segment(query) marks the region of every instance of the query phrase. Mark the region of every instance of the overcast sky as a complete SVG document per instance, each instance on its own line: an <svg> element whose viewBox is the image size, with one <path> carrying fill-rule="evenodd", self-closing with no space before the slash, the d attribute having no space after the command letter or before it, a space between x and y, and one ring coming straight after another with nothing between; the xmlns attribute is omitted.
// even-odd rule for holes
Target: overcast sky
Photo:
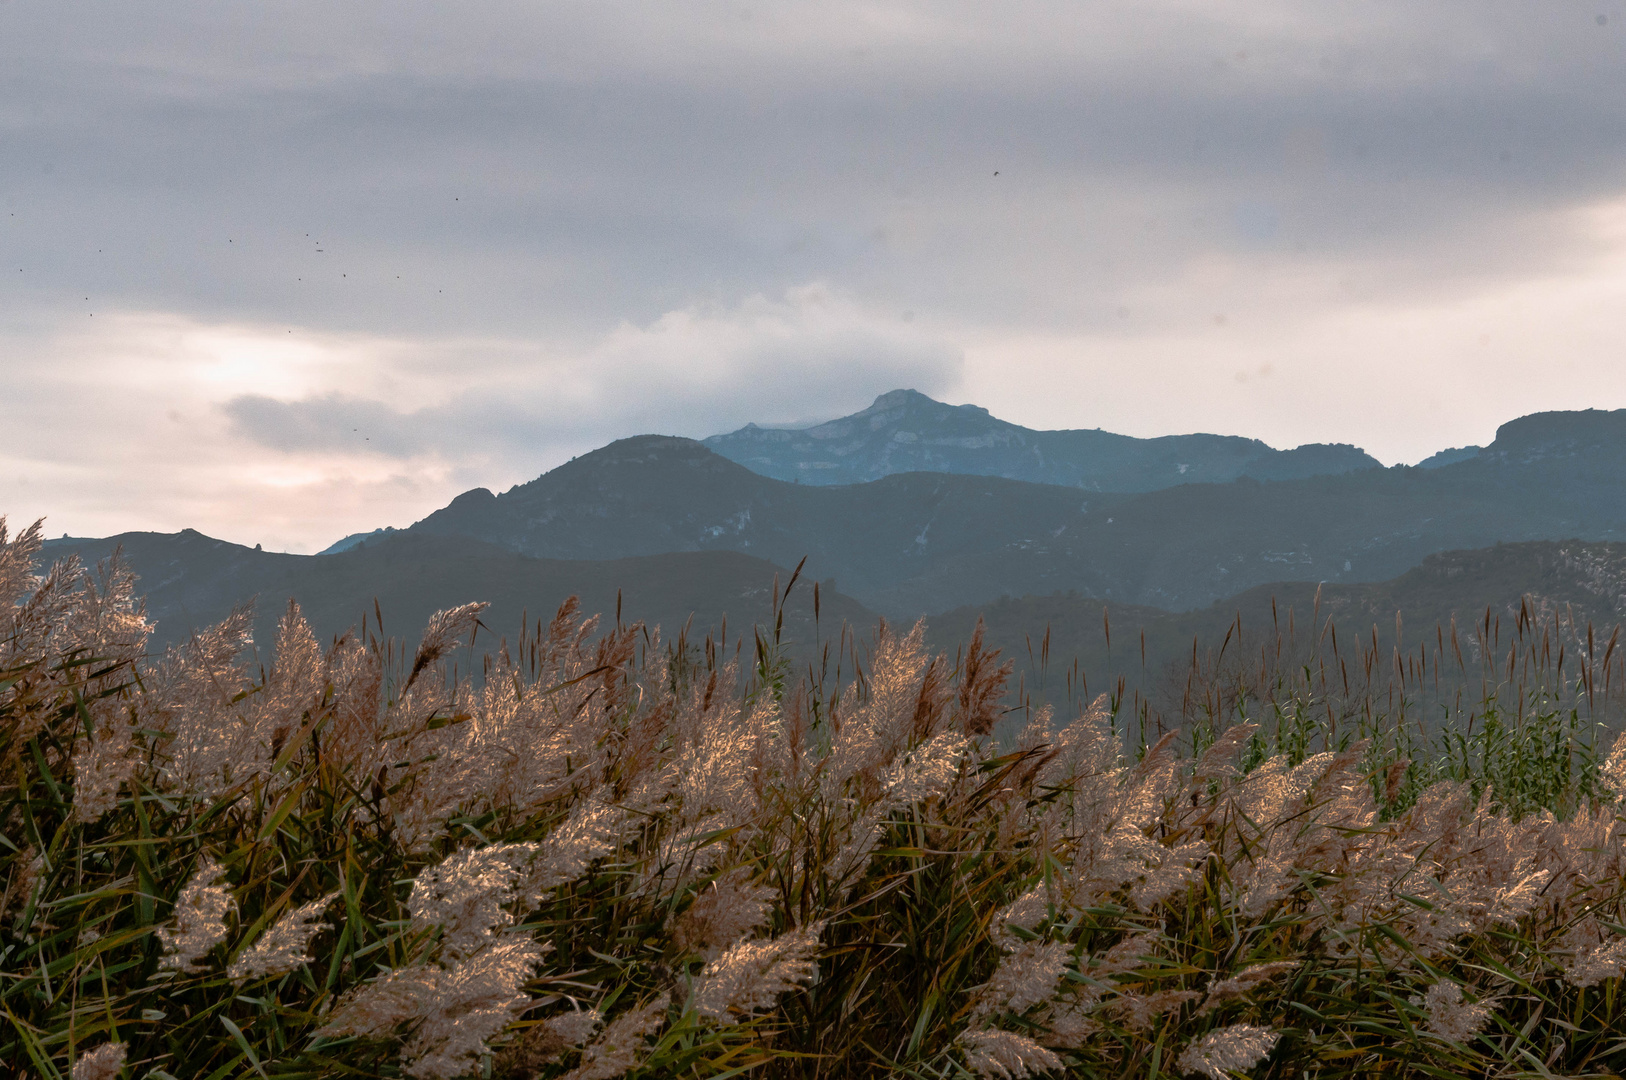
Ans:
<svg viewBox="0 0 1626 1080"><path fill-rule="evenodd" d="M51 535L190 528L267 548L309 552L357 529L408 524L473 485L502 490L612 439L650 431L701 437L745 424L825 420L903 385L1034 427L1096 427L1141 436L1203 431L1256 436L1275 446L1353 441L1389 464L1492 438L1498 423L1539 409L1626 407L1626 2L1435 2L844 2L249 2L0 0L0 365L5 373L0 508L14 528L44 514Z"/></svg>

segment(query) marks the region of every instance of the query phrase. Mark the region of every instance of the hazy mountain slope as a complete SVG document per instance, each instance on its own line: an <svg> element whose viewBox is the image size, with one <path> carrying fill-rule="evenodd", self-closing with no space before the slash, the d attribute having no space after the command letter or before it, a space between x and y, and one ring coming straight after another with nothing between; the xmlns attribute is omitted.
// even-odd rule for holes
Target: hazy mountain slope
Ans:
<svg viewBox="0 0 1626 1080"><path fill-rule="evenodd" d="M1492 639L1505 643L1527 599L1529 615L1544 626L1560 616L1559 640L1576 656L1589 622L1596 628L1595 649L1603 651L1614 626L1626 618L1626 544L1565 541L1512 544L1438 554L1390 581L1358 584L1275 581L1196 611L1179 613L1064 594L1008 598L935 614L928 619L928 643L953 654L968 639L979 616L987 621L989 642L1016 658L1030 690L1056 689L1075 659L1088 686L1099 692L1124 677L1128 686L1155 690L1181 680L1195 644L1210 658L1239 622L1244 632L1227 643L1232 658L1269 646L1278 632L1303 644L1334 620L1347 656L1370 649L1375 631L1380 656L1388 657L1396 643L1396 613L1402 614L1402 646L1435 641L1436 627L1456 624L1468 663L1478 659L1473 634L1490 608ZM696 637L728 616L732 638L749 640L750 625L767 620L775 566L734 552L706 552L587 562L530 559L461 538L393 537L335 556L290 556L256 551L189 532L175 534L132 533L103 540L52 540L47 559L75 551L93 560L122 545L157 625L153 649L184 639L192 628L219 620L236 604L258 594L256 640L267 645L288 596L295 596L323 638L358 624L378 597L388 632L412 640L432 611L482 597L494 603L484 620L494 632L512 637L523 616L547 618L570 593L582 596L585 610L614 618L617 588L623 590L623 618L662 625L670 637L693 613ZM845 621L867 634L876 616L848 597L824 587L820 619L828 637ZM804 581L791 596L786 635L801 646L812 640L811 582ZM1048 672L1038 669L1048 631Z"/></svg>
<svg viewBox="0 0 1626 1080"><path fill-rule="evenodd" d="M1005 649L1036 682L1037 662L1048 631L1051 677L1076 661L1092 685L1104 690L1122 674L1131 686L1163 681L1170 670L1183 674L1191 660L1194 642L1205 655L1224 645L1234 653L1256 651L1280 634L1301 643L1323 634L1329 620L1337 627L1346 653L1370 648L1375 633L1380 655L1387 658L1398 643L1404 650L1449 639L1453 623L1467 663L1479 660L1475 633L1489 615L1491 641L1505 646L1523 612L1541 626L1549 626L1557 614L1561 628L1550 644L1554 658L1561 642L1573 657L1585 649L1585 627L1593 625L1595 650L1602 654L1615 627L1626 619L1626 543L1590 543L1572 540L1503 544L1483 549L1438 553L1393 580L1359 584L1280 582L1259 586L1198 611L1175 613L1070 595L1029 596L964 607L930 617L927 638L937 648L952 652L984 618L989 642ZM1240 623L1240 645L1232 630Z"/></svg>
<svg viewBox="0 0 1626 1080"><path fill-rule="evenodd" d="M410 530L444 536L467 535L515 552L554 558L613 558L667 551L737 550L787 566L807 554L814 575L837 578L844 591L875 609L903 618L1012 595L1068 592L1173 610L1195 609L1265 582L1285 580L1378 581L1398 575L1436 551L1572 536L1593 540L1626 539L1626 412L1539 414L1504 425L1493 444L1467 461L1430 469L1396 467L1270 483L1193 484L1136 495L1090 493L993 477L910 473L859 485L817 487L785 483L754 474L687 440L653 436L622 440L498 496L482 489L463 495Z"/></svg>
<svg viewBox="0 0 1626 1080"><path fill-rule="evenodd" d="M1083 496L1076 490L983 477L912 473L862 485L822 488L789 484L756 475L689 440L645 435L613 443L498 497L482 489L464 494L411 528L410 532L473 537L518 552L564 558L612 557L668 551L740 550L792 566L805 555L820 577L836 576L845 593L879 593L928 572L945 559L969 553L1011 553L1012 584L1036 580L1015 548L1031 533L1048 535L1064 529L1085 511L1122 502L1124 496ZM997 561L981 574L1000 578L1004 571Z"/></svg>
<svg viewBox="0 0 1626 1080"><path fill-rule="evenodd" d="M709 449L762 475L805 484L825 485L862 483L895 474L920 471L993 476L1100 491L1143 492L1190 483L1227 482L1243 475L1267 481L1382 467L1379 462L1357 448L1340 444L1313 444L1281 452L1255 439L1201 434L1142 439L1096 430L1033 430L992 417L986 409L973 405L949 406L912 390L898 390L882 395L860 413L804 429L765 429L754 425L703 440Z"/></svg>
<svg viewBox="0 0 1626 1080"><path fill-rule="evenodd" d="M372 614L376 596L389 633L414 640L433 611L478 599L492 603L483 620L494 632L513 637L523 616L549 618L568 595L580 595L584 610L614 620L619 589L624 621L642 620L674 636L692 614L699 635L727 618L737 631L768 619L773 578L788 581L788 571L752 556L725 551L581 562L529 558L461 537L394 536L333 555L303 556L261 552L188 531L176 534L130 533L99 540L49 541L43 556L50 560L74 551L88 561L100 560L120 545L157 624L153 648L184 640L194 628L220 620L237 604L256 596L256 640L268 644L289 596L298 599L319 636L341 633ZM836 627L844 619L860 626L874 622L874 615L849 598L829 588L821 590L821 619ZM802 641L813 639L810 577L798 584L786 612L787 635Z"/></svg>

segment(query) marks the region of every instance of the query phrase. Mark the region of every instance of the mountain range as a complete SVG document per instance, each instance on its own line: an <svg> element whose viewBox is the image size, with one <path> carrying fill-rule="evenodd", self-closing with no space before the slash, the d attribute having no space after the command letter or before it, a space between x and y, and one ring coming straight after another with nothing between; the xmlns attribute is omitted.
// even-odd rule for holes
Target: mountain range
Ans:
<svg viewBox="0 0 1626 1080"><path fill-rule="evenodd" d="M812 486L760 476L692 440L648 435L619 441L500 494L475 488L410 527L407 532L473 538L511 552L554 559L620 558L670 552L732 550L790 566L806 555L811 574L838 580L843 591L881 613L902 618L1015 596L1064 592L1175 611L1199 608L1265 583L1290 580L1358 582L1390 579L1440 551L1542 539L1626 540L1626 411L1534 414L1502 425L1491 445L1460 461L1431 468L1396 466L1268 482L1242 477L1228 483L1195 483L1141 493L1099 493L996 476L905 472L863 484Z"/></svg>

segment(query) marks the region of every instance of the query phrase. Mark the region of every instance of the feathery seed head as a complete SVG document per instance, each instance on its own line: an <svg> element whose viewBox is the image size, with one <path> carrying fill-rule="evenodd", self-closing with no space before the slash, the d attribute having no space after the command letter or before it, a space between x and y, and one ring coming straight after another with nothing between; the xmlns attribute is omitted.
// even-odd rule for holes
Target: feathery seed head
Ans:
<svg viewBox="0 0 1626 1080"><path fill-rule="evenodd" d="M993 921L992 935L997 944L1007 951L1016 949L1023 939L1011 931L1011 926L1030 931L1048 917L1054 899L1046 886L1040 885L1031 889L1001 911Z"/></svg>
<svg viewBox="0 0 1626 1080"><path fill-rule="evenodd" d="M1159 956L1158 935L1148 931L1142 931L1128 936L1102 954L1092 968L1092 973L1099 977L1137 970L1143 966L1146 958Z"/></svg>
<svg viewBox="0 0 1626 1080"><path fill-rule="evenodd" d="M313 961L307 952L311 940L320 932L331 927L320 921L320 916L340 893L332 892L321 898L284 913L271 927L264 932L251 948L241 953L228 967L228 976L235 980L281 975Z"/></svg>
<svg viewBox="0 0 1626 1080"><path fill-rule="evenodd" d="M584 1049L581 1063L560 1080L613 1080L636 1068L646 1057L646 1039L657 1032L664 1025L670 1001L669 995L663 992L642 1006L623 1013L610 1023L598 1038Z"/></svg>
<svg viewBox="0 0 1626 1080"><path fill-rule="evenodd" d="M424 1080L450 1080L468 1073L489 1050L489 1045L533 1000L519 989L540 964L547 949L526 938L501 939L447 968L420 966L398 969L347 994L317 1034L324 1037L357 1036L376 1039L389 1037L408 1025L413 1033L400 1050L407 1075Z"/></svg>
<svg viewBox="0 0 1626 1080"><path fill-rule="evenodd" d="M43 519L37 520L8 541L6 518L0 514L0 611L9 612L20 605L26 595L38 585L38 578L33 572L35 559L43 545Z"/></svg>
<svg viewBox="0 0 1626 1080"><path fill-rule="evenodd" d="M1626 937L1617 936L1606 942L1578 948L1573 957L1562 969L1565 981L1579 988L1590 987L1606 979L1620 978L1626 971Z"/></svg>
<svg viewBox="0 0 1626 1080"><path fill-rule="evenodd" d="M997 1030L967 1030L956 1039L965 1054L967 1068L978 1076L992 1080L1013 1080L1061 1069L1063 1064L1057 1055L1031 1039L1012 1032Z"/></svg>
<svg viewBox="0 0 1626 1080"><path fill-rule="evenodd" d="M1106 695L1099 695L1087 709L1052 738L1053 755L1042 768L1036 780L1039 787L1055 787L1072 784L1083 784L1091 786L1109 786L1118 777L1121 745L1112 730L1110 702Z"/></svg>
<svg viewBox="0 0 1626 1080"><path fill-rule="evenodd" d="M578 1048L588 1041L602 1024L603 1020L602 1014L592 1009L584 1010L574 1009L546 1019L543 1025L549 1034L556 1038L566 1047Z"/></svg>
<svg viewBox="0 0 1626 1080"><path fill-rule="evenodd" d="M1106 1004L1105 1010L1132 1032L1139 1033L1150 1030L1160 1018L1179 1009L1183 1005L1201 996L1197 991L1168 989L1148 994L1122 992Z"/></svg>
<svg viewBox="0 0 1626 1080"><path fill-rule="evenodd" d="M134 773L137 763L132 753L132 730L129 723L120 718L104 728L94 740L80 742L74 753L73 813L76 820L88 824L99 820L116 805L120 786Z"/></svg>
<svg viewBox="0 0 1626 1080"><path fill-rule="evenodd" d="M1141 911L1149 911L1182 890L1201 875L1201 868L1210 855L1210 849L1203 840L1194 840L1171 848L1157 843L1151 845L1151 852L1138 875L1140 879L1131 889L1130 901Z"/></svg>
<svg viewBox="0 0 1626 1080"><path fill-rule="evenodd" d="M1466 1042L1479 1032L1488 1020L1491 1010L1486 1004L1468 1003L1463 1000L1462 985L1450 980L1442 980L1429 986L1422 998L1412 998L1412 1004L1426 1008L1427 1016L1427 1029L1442 1038L1457 1043Z"/></svg>
<svg viewBox="0 0 1626 1080"><path fill-rule="evenodd" d="M604 1016L596 1010L573 1007L525 1028L518 1036L507 1043L492 1065L492 1074L499 1076L535 1076L542 1066L558 1064L570 1053L586 1044L602 1024Z"/></svg>
<svg viewBox="0 0 1626 1080"><path fill-rule="evenodd" d="M1019 946L1002 958L993 976L982 992L974 1009L974 1015L1005 1013L1020 1014L1050 998L1062 976L1071 950L1065 942L1030 941Z"/></svg>
<svg viewBox="0 0 1626 1080"><path fill-rule="evenodd" d="M1190 1044L1178 1059L1177 1066L1187 1074L1200 1074L1215 1080L1228 1080L1233 1073L1252 1068L1266 1058L1277 1042L1280 1034L1269 1029L1249 1024L1237 1024L1211 1032Z"/></svg>
<svg viewBox="0 0 1626 1080"><path fill-rule="evenodd" d="M730 880L722 880L703 890L690 906L675 920L672 935L674 945L686 952L698 952L708 960L714 960L729 946L737 942L768 922L772 908L773 889L765 886L751 886L739 875L731 875Z"/></svg>
<svg viewBox="0 0 1626 1080"><path fill-rule="evenodd" d="M961 731L968 736L978 737L990 734L1000 715L1000 703L1014 666L1014 660L1008 659L1002 664L997 663L1000 650L985 650L983 646L985 627L980 615L962 663L960 687L954 709L954 718ZM917 623L917 633L923 628Z"/></svg>
<svg viewBox="0 0 1626 1080"><path fill-rule="evenodd" d="M122 1070L126 1058L127 1048L125 1043L103 1043L91 1051L81 1055L74 1061L71 1072L71 1080L116 1080Z"/></svg>
<svg viewBox="0 0 1626 1080"><path fill-rule="evenodd" d="M817 922L770 940L740 940L704 968L691 994L689 1007L703 1017L724 1022L743 1016L748 1017L773 1007L781 994L812 980L817 972L812 958L818 952L824 923Z"/></svg>
<svg viewBox="0 0 1626 1080"><path fill-rule="evenodd" d="M424 1080L449 1080L469 1073L490 1050L490 1044L529 1007L532 999L520 989L540 964L545 950L527 938L499 941L434 976L434 992L421 1006L422 1021L402 1049L403 1058L408 1059L407 1075Z"/></svg>
<svg viewBox="0 0 1626 1080"><path fill-rule="evenodd" d="M960 765L970 747L970 742L957 732L946 732L915 747L897 760L882 773L881 784L884 798L890 803L905 805L932 798L946 791L959 775Z"/></svg>
<svg viewBox="0 0 1626 1080"><path fill-rule="evenodd" d="M237 695L248 687L247 673L237 663L237 656L252 643L252 608L241 605L220 623L195 633L184 645L172 647L151 674L150 694L145 705L145 726L168 733L160 778L166 786L209 797L228 789L231 785L264 770L269 759L242 711L235 709Z"/></svg>
<svg viewBox="0 0 1626 1080"><path fill-rule="evenodd" d="M1079 1049L1102 1030L1103 1024L1089 1014L1098 1002L1094 993L1084 995L1077 1001L1064 1008L1052 1006L1039 1016L1039 1021L1047 1030L1039 1040L1044 1046L1067 1049Z"/></svg>
<svg viewBox="0 0 1626 1080"><path fill-rule="evenodd" d="M850 824L847 840L829 859L825 871L831 881L843 885L853 875L868 865L875 847L883 833L882 816L886 808L884 803L872 807Z"/></svg>
<svg viewBox="0 0 1626 1080"><path fill-rule="evenodd" d="M455 955L468 955L492 939L493 932L511 924L514 918L504 907L515 899L514 886L526 864L535 858L541 846L525 842L467 849L453 854L437 866L427 868L416 877L407 904L416 927L444 926L443 946Z"/></svg>
<svg viewBox="0 0 1626 1080"><path fill-rule="evenodd" d="M189 971L201 970L200 960L227 937L226 916L233 904L229 891L219 883L225 872L212 856L205 855L200 861L197 869L183 888L175 904L173 925L159 928L157 932L164 946L165 954L160 964L162 968Z"/></svg>
<svg viewBox="0 0 1626 1080"><path fill-rule="evenodd" d="M487 602L465 604L455 608L436 612L427 624L406 683L409 687L427 669L437 663L441 657L459 645L464 634L472 633L478 622L480 614L490 606Z"/></svg>
<svg viewBox="0 0 1626 1080"><path fill-rule="evenodd" d="M1299 963L1295 961L1274 961L1253 965L1226 979L1212 982L1197 1015L1201 1016L1226 1003L1244 999L1254 988L1298 967Z"/></svg>
<svg viewBox="0 0 1626 1080"><path fill-rule="evenodd" d="M1608 933L1596 919L1589 916L1574 927L1565 935L1561 948L1570 955L1561 965L1564 981L1579 988L1590 987L1606 979L1618 978L1626 973L1626 938Z"/></svg>
<svg viewBox="0 0 1626 1080"><path fill-rule="evenodd" d="M399 1027L421 1016L435 989L440 969L412 965L391 971L348 992L330 1014L325 1025L316 1032L319 1037L340 1037L349 1035L374 1039L386 1038Z"/></svg>
<svg viewBox="0 0 1626 1080"><path fill-rule="evenodd" d="M545 892L581 876L592 862L615 851L616 839L627 816L625 810L601 800L604 792L579 799L566 821L548 836L534 862L524 887L528 903L538 903Z"/></svg>
<svg viewBox="0 0 1626 1080"><path fill-rule="evenodd" d="M25 846L13 861L12 873L5 890L0 896L0 917L8 916L13 910L26 906L29 901L45 865L43 854L30 846ZM0 527L5 520L0 517Z"/></svg>
<svg viewBox="0 0 1626 1080"><path fill-rule="evenodd" d="M1237 723L1230 726L1218 736L1198 761L1193 772L1193 779L1197 781L1224 780L1234 778L1237 774L1237 759L1260 726L1256 723Z"/></svg>
<svg viewBox="0 0 1626 1080"><path fill-rule="evenodd" d="M1622 731L1617 737L1599 771L1600 779L1613 793L1617 801L1626 801L1626 731Z"/></svg>

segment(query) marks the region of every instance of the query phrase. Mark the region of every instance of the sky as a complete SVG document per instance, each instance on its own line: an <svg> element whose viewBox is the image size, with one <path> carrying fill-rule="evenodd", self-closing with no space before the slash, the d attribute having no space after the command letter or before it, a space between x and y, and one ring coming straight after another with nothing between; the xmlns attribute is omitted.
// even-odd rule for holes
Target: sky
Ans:
<svg viewBox="0 0 1626 1080"><path fill-rule="evenodd" d="M1626 1L1030 2L463 0L459 3L0 0L0 509L14 529L43 515L49 536L192 528L236 542L310 553L353 531L409 524L475 485L500 491L614 439L649 432L702 437L754 423L810 423L851 412L902 386L1036 428L1097 427L1142 437L1201 431L1257 437L1276 447L1349 441L1391 465L1492 438L1499 423L1537 410L1626 407Z"/></svg>

